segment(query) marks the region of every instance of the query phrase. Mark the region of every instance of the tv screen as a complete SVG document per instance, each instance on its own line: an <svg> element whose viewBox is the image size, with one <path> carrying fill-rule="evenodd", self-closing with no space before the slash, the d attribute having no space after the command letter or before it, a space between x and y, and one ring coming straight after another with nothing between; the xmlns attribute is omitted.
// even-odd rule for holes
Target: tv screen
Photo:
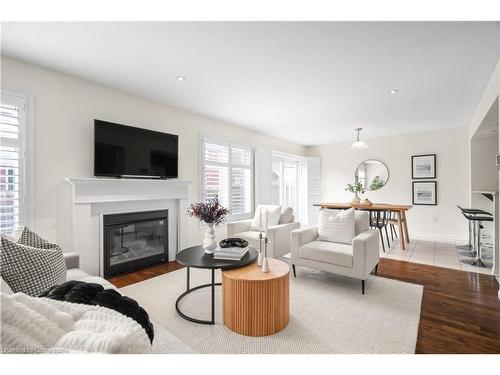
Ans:
<svg viewBox="0 0 500 375"><path fill-rule="evenodd" d="M94 120L94 175L98 177L133 177L156 178L178 178L178 136L171 134L153 131L99 120Z"/></svg>

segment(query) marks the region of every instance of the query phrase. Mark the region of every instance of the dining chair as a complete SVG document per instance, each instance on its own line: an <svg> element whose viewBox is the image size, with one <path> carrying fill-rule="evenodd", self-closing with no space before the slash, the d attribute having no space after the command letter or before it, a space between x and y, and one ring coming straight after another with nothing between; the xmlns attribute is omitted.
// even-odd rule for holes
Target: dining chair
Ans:
<svg viewBox="0 0 500 375"><path fill-rule="evenodd" d="M398 230L399 229L397 217L397 213L393 211L390 211L389 214L388 223L390 228L391 236L391 240L394 241L394 236L397 240L398 238L398 234L397 236L398 231L395 228L395 226L398 226Z"/></svg>
<svg viewBox="0 0 500 375"><path fill-rule="evenodd" d="M374 210L368 210L370 213L370 226L379 230L380 237L382 244L383 252L385 252L385 247L383 235L382 231L385 231L387 242L388 248L390 248L390 243L387 226L389 222L390 211ZM391 234L392 236L392 231Z"/></svg>

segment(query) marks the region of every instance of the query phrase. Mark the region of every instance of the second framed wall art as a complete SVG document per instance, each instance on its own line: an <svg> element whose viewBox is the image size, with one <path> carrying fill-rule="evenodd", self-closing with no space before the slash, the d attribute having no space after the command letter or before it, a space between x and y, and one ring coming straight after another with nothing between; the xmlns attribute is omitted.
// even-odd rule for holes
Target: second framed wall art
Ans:
<svg viewBox="0 0 500 375"><path fill-rule="evenodd" d="M437 181L413 181L412 186L412 193L413 197L412 201L413 205L437 205Z"/></svg>

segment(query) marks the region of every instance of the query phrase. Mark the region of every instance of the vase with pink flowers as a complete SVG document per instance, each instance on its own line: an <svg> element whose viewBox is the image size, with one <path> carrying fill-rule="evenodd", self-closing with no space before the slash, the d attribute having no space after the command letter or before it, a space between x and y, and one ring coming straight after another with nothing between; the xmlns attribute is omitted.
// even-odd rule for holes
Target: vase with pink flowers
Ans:
<svg viewBox="0 0 500 375"><path fill-rule="evenodd" d="M187 212L189 216L194 217L205 224L205 232L203 244L203 248L206 254L213 254L216 247L215 234L215 227L223 223L230 212L227 208L224 207L220 204L217 193L214 197L204 202L195 203L190 205Z"/></svg>

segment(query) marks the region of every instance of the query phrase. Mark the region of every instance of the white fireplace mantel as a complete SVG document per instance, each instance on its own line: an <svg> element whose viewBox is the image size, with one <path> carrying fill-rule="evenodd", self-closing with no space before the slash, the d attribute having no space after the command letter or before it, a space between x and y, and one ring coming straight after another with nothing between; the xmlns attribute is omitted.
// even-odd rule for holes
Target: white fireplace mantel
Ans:
<svg viewBox="0 0 500 375"><path fill-rule="evenodd" d="M72 190L73 224L72 242L74 251L80 254L80 262L81 268L90 273L101 276L103 275L103 216L109 214L145 211L163 209L168 209L169 215L169 260L174 260L176 252L180 249L187 247L188 241L187 218L186 214L190 182L178 180L114 179L110 178L65 178L66 182L71 185Z"/></svg>
<svg viewBox="0 0 500 375"><path fill-rule="evenodd" d="M135 179L101 178L64 178L73 188L73 203L78 204L143 200L166 199L188 199L188 188L191 182L175 180L157 180Z"/></svg>

